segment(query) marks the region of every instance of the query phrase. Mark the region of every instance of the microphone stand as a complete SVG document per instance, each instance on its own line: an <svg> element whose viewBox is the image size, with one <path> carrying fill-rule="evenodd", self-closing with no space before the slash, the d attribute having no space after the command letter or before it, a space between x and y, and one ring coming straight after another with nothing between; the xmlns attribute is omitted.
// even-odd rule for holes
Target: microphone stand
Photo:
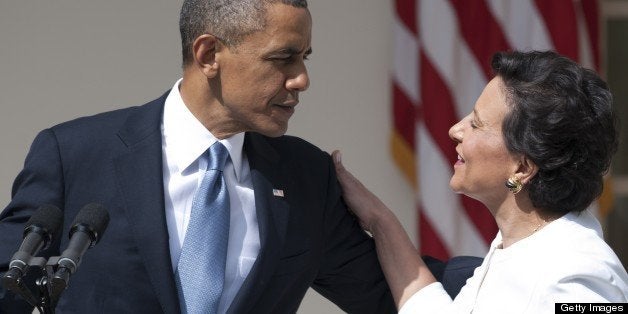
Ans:
<svg viewBox="0 0 628 314"><path fill-rule="evenodd" d="M42 257L30 257L27 262L29 269L34 268L38 269L43 274L34 281L38 289L37 293L33 293L31 289L24 284L22 270L17 267L10 268L2 277L2 283L6 289L11 291L17 295L21 296L27 303L36 308L43 314L55 314L55 308L62 293L65 289L67 285L67 277L65 281L55 277L56 270L57 272L59 256L54 256L47 260Z"/></svg>
<svg viewBox="0 0 628 314"><path fill-rule="evenodd" d="M31 291L24 283L21 278L21 270L14 268L8 271L3 275L2 282L5 288L13 292L17 295L19 295L28 303L32 306L37 308L41 312L41 308L37 299Z"/></svg>
<svg viewBox="0 0 628 314"><path fill-rule="evenodd" d="M48 279L46 275L44 275L36 280L36 285L38 286L40 294L40 300L41 312L44 314L55 314L55 308L56 307L52 306L49 292Z"/></svg>
<svg viewBox="0 0 628 314"><path fill-rule="evenodd" d="M11 267L2 277L2 282L5 288L20 296L28 303L32 306L37 308L42 313L54 313L52 312L45 312L42 308L43 303L44 305L43 299L37 297L24 283L22 277L26 274L22 273L25 269L27 271L31 268L35 268L41 271L46 263L46 259L42 257L33 257L27 254L22 258L28 262L22 267Z"/></svg>
<svg viewBox="0 0 628 314"><path fill-rule="evenodd" d="M53 256L48 259L31 256L46 244L42 235L47 235L49 241L51 236L45 228L40 227L35 223L51 218L59 224L50 224L48 229L59 230L62 222L63 214L59 209L53 206L43 207L38 210L36 219L28 219L32 224L25 229L25 238L31 234L36 233L28 241L24 240L18 252L15 253L9 266L9 270L2 276L2 282L6 289L20 296L32 306L37 308L42 314L54 314L59 298L68 285L70 275L75 272L82 256L86 250L96 244L106 228L109 221L109 214L101 204L91 203L82 208L75 219L70 230L70 241L66 250L62 252L60 256ZM42 274L35 282L38 294L34 294L22 281L29 268L37 268ZM49 213L52 209L52 214L46 214L47 210Z"/></svg>

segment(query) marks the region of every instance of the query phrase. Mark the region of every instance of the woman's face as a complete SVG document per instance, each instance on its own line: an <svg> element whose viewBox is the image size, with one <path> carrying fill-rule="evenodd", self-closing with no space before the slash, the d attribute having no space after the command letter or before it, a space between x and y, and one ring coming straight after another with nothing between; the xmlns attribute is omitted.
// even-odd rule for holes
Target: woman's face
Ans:
<svg viewBox="0 0 628 314"><path fill-rule="evenodd" d="M501 78L495 77L487 85L475 104L473 111L449 129L449 136L457 143L456 148L458 159L454 166L454 173L450 181L450 187L457 193L461 193L478 200L490 207L491 202L499 202L509 193L504 183L518 169L518 159L506 149L502 132L502 122L509 109L506 103L506 97L502 89L503 85Z"/></svg>

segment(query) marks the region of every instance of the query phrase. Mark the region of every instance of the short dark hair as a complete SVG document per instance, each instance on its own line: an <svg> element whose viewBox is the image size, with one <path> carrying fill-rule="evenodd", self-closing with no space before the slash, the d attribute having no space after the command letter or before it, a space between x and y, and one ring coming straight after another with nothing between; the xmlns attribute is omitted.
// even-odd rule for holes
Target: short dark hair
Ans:
<svg viewBox="0 0 628 314"><path fill-rule="evenodd" d="M179 24L182 46L182 59L184 67L193 60L192 51L192 46L195 39L204 34L209 33L215 36L228 46L237 46L245 35L261 30L265 26L266 12L266 6L271 3L279 2L296 7L307 8L307 0L241 0L237 1L229 0L185 0L181 8Z"/></svg>
<svg viewBox="0 0 628 314"><path fill-rule="evenodd" d="M619 122L612 108L612 96L606 83L593 71L585 68L569 59L551 51L532 51L528 52L499 52L494 55L491 63L494 73L503 80L507 103L511 107L503 122L503 135L509 151L527 156L538 166L538 172L528 184L529 197L536 208L556 213L578 212L587 208L593 200L601 194L603 187L603 176L608 171L613 155L617 151Z"/></svg>

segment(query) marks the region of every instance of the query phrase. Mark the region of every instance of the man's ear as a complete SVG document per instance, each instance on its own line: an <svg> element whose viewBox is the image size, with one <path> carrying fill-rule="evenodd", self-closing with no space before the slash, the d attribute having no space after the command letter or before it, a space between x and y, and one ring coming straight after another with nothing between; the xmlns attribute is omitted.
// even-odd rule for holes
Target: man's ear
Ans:
<svg viewBox="0 0 628 314"><path fill-rule="evenodd" d="M522 156L520 160L519 168L518 169L516 175L524 185L530 182L535 175L537 174L538 170L538 166L531 160L527 156Z"/></svg>
<svg viewBox="0 0 628 314"><path fill-rule="evenodd" d="M210 34L204 34L196 38L192 46L193 52L194 62L197 66L208 78L212 78L216 76L218 72L219 66L218 62L216 60L216 53L222 49L222 43L214 36Z"/></svg>

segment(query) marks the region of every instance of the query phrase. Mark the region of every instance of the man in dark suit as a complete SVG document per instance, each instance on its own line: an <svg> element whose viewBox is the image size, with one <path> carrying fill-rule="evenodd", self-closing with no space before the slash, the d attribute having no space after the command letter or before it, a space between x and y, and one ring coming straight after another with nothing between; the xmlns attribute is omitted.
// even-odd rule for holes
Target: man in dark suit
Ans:
<svg viewBox="0 0 628 314"><path fill-rule="evenodd" d="M91 202L102 203L108 210L111 222L98 245L88 251L59 301L58 313L179 313L190 307L182 291L178 269L197 193L209 161L205 152L219 141L229 153L223 173L229 200L229 225L224 280L215 308L202 313L294 313L310 286L345 311L352 313L395 313L394 304L375 254L373 241L361 229L344 204L329 154L300 139L283 135L298 102L298 95L310 85L304 61L311 52L311 19L305 0L265 1L185 0L181 12L180 24L183 52L183 78L161 97L147 104L69 121L40 132L33 142L24 166L14 183L11 202L0 215L0 272L5 272L12 255L19 245L24 225L37 207L49 203L64 210L64 226L48 249L39 253L44 257L57 256L68 244L68 230L79 209ZM26 313L32 311L23 300L0 288L0 313ZM193 279L213 285L200 266ZM471 272L452 275L461 283Z"/></svg>
<svg viewBox="0 0 628 314"><path fill-rule="evenodd" d="M59 301L57 309L60 313L178 313L187 307L179 286L177 268L191 214L193 199L202 177L205 151L216 142L222 143L230 154L223 173L230 197L230 225L222 295L216 309L202 312L259 313L291 313L296 311L309 286L349 313L386 313L395 311L391 296L377 261L372 240L362 231L343 203L330 156L303 140L283 135L298 102L298 95L310 85L304 61L311 52L311 18L306 1L206 1L184 1L180 20L183 48L183 77L163 96L145 105L73 120L42 131L34 140L23 169L14 183L11 202L0 216L0 271L6 271L11 254L17 249L24 224L40 204L52 204L64 210L64 234L42 255L55 256L67 246L70 224L80 208L91 202L101 203L107 208L111 219L107 230L98 245L88 251ZM2 311L19 312L23 303L2 292ZM198 281L207 280L199 269Z"/></svg>

